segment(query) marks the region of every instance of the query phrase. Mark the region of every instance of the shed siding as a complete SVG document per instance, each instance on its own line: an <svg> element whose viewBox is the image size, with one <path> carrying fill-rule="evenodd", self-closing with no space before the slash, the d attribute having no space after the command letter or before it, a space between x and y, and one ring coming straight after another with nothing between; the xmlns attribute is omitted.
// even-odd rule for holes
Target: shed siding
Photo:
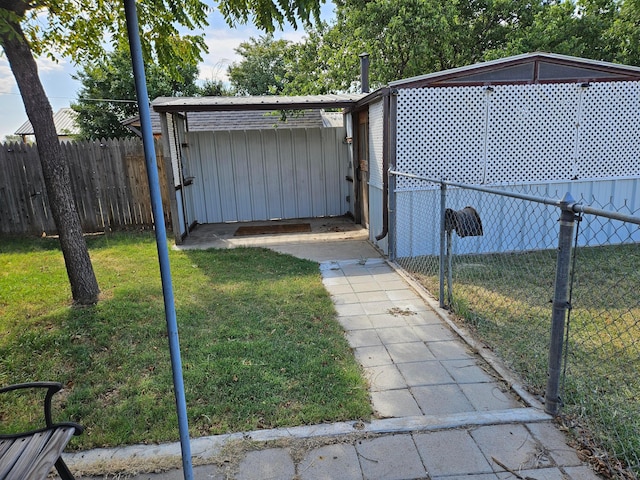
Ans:
<svg viewBox="0 0 640 480"><path fill-rule="evenodd" d="M190 151L188 170L193 172L194 180L191 190L194 199L200 199L194 206L194 219L200 223L212 223L342 215L348 211L346 199L348 188L345 180L348 164L347 147L343 142L344 128L313 128L264 131L190 132L187 137Z"/></svg>
<svg viewBox="0 0 640 480"><path fill-rule="evenodd" d="M453 250L456 254L475 253L492 253L522 251L524 245L530 250L556 249L559 213L556 207L539 204L472 191L449 188L447 192L447 208L459 210L471 204L482 218L484 235L480 237L453 238ZM439 255L440 193L439 188L409 191L397 193L396 226L397 234L396 253L397 258L425 255ZM551 198L562 198L566 192L570 192L574 199L586 205L592 205L597 208L605 208L607 203L617 206L624 205L628 208L628 213L640 211L640 179L610 179L567 182L551 182L528 185L538 194ZM593 245L610 243L611 233L620 228L627 229L617 237L640 243L640 230L628 224L613 220L595 230L588 224L581 228L579 243ZM529 222L535 210L535 229Z"/></svg>

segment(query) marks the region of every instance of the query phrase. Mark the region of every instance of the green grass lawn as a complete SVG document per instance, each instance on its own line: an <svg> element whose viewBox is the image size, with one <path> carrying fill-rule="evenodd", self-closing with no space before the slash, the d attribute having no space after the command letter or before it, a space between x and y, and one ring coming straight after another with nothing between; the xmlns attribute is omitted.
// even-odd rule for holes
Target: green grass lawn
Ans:
<svg viewBox="0 0 640 480"><path fill-rule="evenodd" d="M262 249L170 251L191 436L195 436L370 417L371 412L366 383L339 326L331 299L322 284L318 264ZM87 427L85 433L73 441L72 449L178 440L178 434L160 277L154 236L147 234L115 234L88 239L90 252L102 294L98 306L74 309L62 257L55 239L0 239L0 385L32 381L59 381L67 386L56 402L56 420L73 420ZM15 398L0 405L0 420L4 428L10 417L13 430L22 428L42 413L26 407L38 405L35 399Z"/></svg>
<svg viewBox="0 0 640 480"><path fill-rule="evenodd" d="M632 465L636 473L640 473L640 385L638 374L640 367L640 245L631 245L583 248L577 249L576 276L572 291L572 305L567 346L568 359L562 399L565 404L562 411L569 419L587 430L593 438L585 441ZM518 372L531 392L542 395L546 387L556 252L551 250L516 254L457 256L454 263L453 311L493 350L514 370ZM414 272L421 283L433 293L438 294L438 276ZM578 435L586 433L577 429Z"/></svg>

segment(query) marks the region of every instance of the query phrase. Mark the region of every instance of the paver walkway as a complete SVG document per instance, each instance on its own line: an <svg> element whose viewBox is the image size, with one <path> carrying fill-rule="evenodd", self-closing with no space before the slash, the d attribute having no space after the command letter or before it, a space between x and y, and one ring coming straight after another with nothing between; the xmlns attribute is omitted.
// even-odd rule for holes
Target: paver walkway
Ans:
<svg viewBox="0 0 640 480"><path fill-rule="evenodd" d="M548 480L593 480L598 478L567 444L563 435L535 401L523 402L499 375L465 343L401 275L379 257L354 260L326 261L321 264L323 282L331 294L347 337L370 382L372 403L378 418L369 423L351 422L242 433L197 439L192 442L193 463L206 463L194 469L195 479L292 479L305 480L328 479L383 479L494 480L510 478ZM79 469L93 462L130 464L132 473L137 460L179 458L179 444L150 447L130 447L114 450L95 451L67 456L68 464ZM79 478L157 479L171 480L184 478L180 469L162 473Z"/></svg>

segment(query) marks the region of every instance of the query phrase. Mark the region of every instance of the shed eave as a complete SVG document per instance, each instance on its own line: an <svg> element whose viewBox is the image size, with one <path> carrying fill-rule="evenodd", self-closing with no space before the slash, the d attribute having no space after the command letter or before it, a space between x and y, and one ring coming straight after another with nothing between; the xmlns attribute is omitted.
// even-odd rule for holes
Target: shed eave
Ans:
<svg viewBox="0 0 640 480"><path fill-rule="evenodd" d="M424 86L446 86L496 84L538 83L542 82L551 83L574 81L600 81L640 80L640 67L630 66L564 55L539 52L534 52L508 57L409 78L392 82L388 85L393 88L408 88ZM534 71L531 78L511 80L506 79L490 80L480 80L472 78L479 75L527 64L534 64ZM540 63L551 64L585 70L579 75L558 78L538 78L538 67Z"/></svg>
<svg viewBox="0 0 640 480"><path fill-rule="evenodd" d="M264 96L242 97L159 97L152 102L152 106L155 111L168 113L181 112L212 111L239 111L244 110L251 111L298 110L340 108L350 109L354 107L358 100L365 95L359 94L351 95L326 95L304 96Z"/></svg>

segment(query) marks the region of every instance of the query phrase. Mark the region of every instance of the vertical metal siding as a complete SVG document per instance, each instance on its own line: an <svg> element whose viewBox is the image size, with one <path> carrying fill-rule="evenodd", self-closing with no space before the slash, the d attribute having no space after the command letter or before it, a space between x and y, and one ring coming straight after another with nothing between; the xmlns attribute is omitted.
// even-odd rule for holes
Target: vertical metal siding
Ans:
<svg viewBox="0 0 640 480"><path fill-rule="evenodd" d="M345 214L348 210L346 199L348 188L346 177L348 165L347 147L343 142L344 128L310 128L306 129L293 129L220 132L193 132L188 134L190 157L190 168L195 178L192 190L196 205L196 220L201 223L209 223L331 216Z"/></svg>

